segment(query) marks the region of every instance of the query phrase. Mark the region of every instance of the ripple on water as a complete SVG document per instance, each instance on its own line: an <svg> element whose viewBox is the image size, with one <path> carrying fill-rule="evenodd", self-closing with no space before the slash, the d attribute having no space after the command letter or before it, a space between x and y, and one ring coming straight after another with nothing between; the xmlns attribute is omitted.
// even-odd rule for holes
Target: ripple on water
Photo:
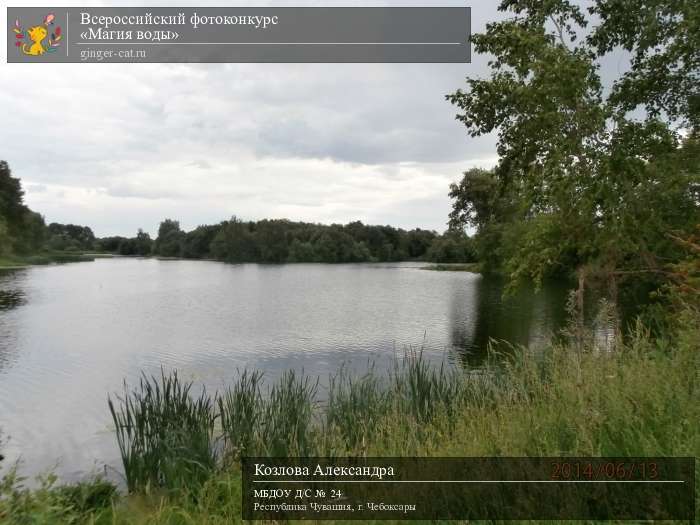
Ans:
<svg viewBox="0 0 700 525"><path fill-rule="evenodd" d="M344 363L361 372L373 361L379 370L389 368L407 347L424 348L427 356L437 361L445 358L464 367L478 366L485 345L491 337L526 343L556 324L556 311L563 303L552 290L544 301L534 301L527 295L506 306L501 300L498 285L466 272L423 272L415 264L367 265L231 265L202 261L162 261L125 258L39 268L0 274L0 423L3 435L12 434L12 443L3 449L10 462L22 455L28 475L49 468L61 457L57 472L68 479L93 470L96 459L119 471L120 464L106 403L107 394L121 392L124 379L134 385L142 371L152 375L173 368L210 390L222 389L244 367L263 370L269 383L290 367L321 377L322 383Z"/></svg>

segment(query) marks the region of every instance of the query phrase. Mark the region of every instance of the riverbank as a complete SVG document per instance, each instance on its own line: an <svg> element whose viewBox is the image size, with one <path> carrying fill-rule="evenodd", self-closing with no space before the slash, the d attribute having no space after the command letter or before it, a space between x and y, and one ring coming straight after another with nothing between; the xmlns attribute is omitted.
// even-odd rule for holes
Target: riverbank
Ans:
<svg viewBox="0 0 700 525"><path fill-rule="evenodd" d="M421 268L425 270L436 271L447 271L460 272L481 273L483 267L481 263L473 262L475 263L445 263L435 264Z"/></svg>
<svg viewBox="0 0 700 525"><path fill-rule="evenodd" d="M105 258L114 257L110 254L73 252L49 252L24 256L14 256L0 257L0 269L20 269L32 266L55 264L60 264L74 262L91 262L98 258Z"/></svg>
<svg viewBox="0 0 700 525"><path fill-rule="evenodd" d="M271 387L269 403L254 394L262 385L257 374L242 375L220 399L207 395L180 406L181 413L205 414L194 427L170 411L169 419L158 419L162 429L187 429L178 433L177 455L154 447L160 461L141 463L132 438L122 432L122 444L131 459L127 465L131 495L118 495L111 484L97 480L60 488L50 478L40 490L26 491L16 479L6 477L0 490L0 517L10 523L40 522L59 523L240 523L241 485L237 456L240 451L273 455L470 456L700 456L700 389L696 381L700 362L700 323L696 313L685 315L674 336L653 340L641 327L611 353L601 353L590 346L582 354L567 346L552 347L542 356L523 350L506 359L505 364L491 364L476 373L454 375L428 366L415 356L402 364L391 381L370 375L356 380L338 374L329 403L319 404L312 379L289 375ZM143 399L156 383L174 393L188 386L169 375L126 392L127 397L138 393ZM144 412L126 410L125 405L113 397L114 414L131 421L144 421ZM219 454L210 446L218 434L224 439L226 453ZM159 473L157 465L169 465Z"/></svg>
<svg viewBox="0 0 700 525"><path fill-rule="evenodd" d="M16 256L0 257L0 269L20 269L34 266L75 262L91 262L98 258L130 257L135 258L151 258L162 261L199 261L222 262L212 258L195 258L172 257L153 255L148 256L122 255L110 253L57 252L51 252L24 256ZM421 268L422 270L439 271L447 271L481 273L483 266L479 263L425 263L429 265ZM424 261L407 260L397 262L408 262L412 263ZM377 262L353 263L356 264L373 264ZM303 264L301 263L291 262L282 264Z"/></svg>

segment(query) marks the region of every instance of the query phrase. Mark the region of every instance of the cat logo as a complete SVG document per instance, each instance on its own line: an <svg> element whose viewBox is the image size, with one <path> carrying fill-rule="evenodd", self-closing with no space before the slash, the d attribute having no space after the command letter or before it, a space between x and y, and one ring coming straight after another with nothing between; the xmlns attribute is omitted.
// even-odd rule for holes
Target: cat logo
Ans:
<svg viewBox="0 0 700 525"><path fill-rule="evenodd" d="M16 20L13 29L16 39L15 45L20 53L31 56L39 56L48 53L53 53L59 48L62 37L60 26L54 26L55 14L49 13L45 18L42 24L30 27L26 31L22 29L19 19Z"/></svg>

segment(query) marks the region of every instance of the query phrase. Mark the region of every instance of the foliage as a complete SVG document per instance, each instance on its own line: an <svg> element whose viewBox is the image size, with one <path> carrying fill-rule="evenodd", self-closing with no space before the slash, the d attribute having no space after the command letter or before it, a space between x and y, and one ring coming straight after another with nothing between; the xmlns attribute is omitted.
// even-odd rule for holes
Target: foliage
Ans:
<svg viewBox="0 0 700 525"><path fill-rule="evenodd" d="M24 479L17 474L17 468L12 466L0 481L0 522L14 524L51 524L55 523L70 524L81 524L108 513L117 497L116 486L99 477L95 479L68 485L58 485L56 475L49 474L39 478L39 488L29 489L24 486Z"/></svg>
<svg viewBox="0 0 700 525"><path fill-rule="evenodd" d="M114 253L115 254L119 252L120 245L124 242L128 240L126 237L120 236L113 236L109 237L104 237L97 239L95 246L95 250L102 252Z"/></svg>
<svg viewBox="0 0 700 525"><path fill-rule="evenodd" d="M580 287L593 280L603 282L615 293L618 283L631 276L648 275L658 287L664 280L663 265L678 259L679 251L666 235L670 231L691 231L700 220L697 136L692 131L684 138L658 117L659 109L688 123L694 119L692 99L698 88L697 32L690 34L698 19L685 2L597 0L591 12L603 18L603 24L584 39L579 38L589 24L581 9L564 0L538 3L520 0L503 0L499 9L513 11L514 17L488 24L485 33L473 37L476 52L491 55L489 78L467 78L467 87L446 97L462 111L457 117L472 136L497 133L499 161L493 171L471 170L449 192L454 201L449 223L453 230L476 227L476 251L486 266L504 271L512 283L577 273ZM631 71L621 77L610 96L603 91L597 59L619 45L636 50ZM632 120L626 112L644 103L650 111L645 120ZM681 96L676 98L675 86L677 79Z"/></svg>
<svg viewBox="0 0 700 525"><path fill-rule="evenodd" d="M8 164L4 161L0 161L0 256L25 260L32 256L48 256L48 261L52 260L54 252L93 250L96 239L90 227L67 224L52 223L46 226L44 219L41 215L29 209L23 202L24 192L19 178L13 177Z"/></svg>
<svg viewBox="0 0 700 525"><path fill-rule="evenodd" d="M199 226L195 229L187 233L185 237L182 252L183 257L190 258L200 258L209 256L209 248L220 227L216 225Z"/></svg>
<svg viewBox="0 0 700 525"><path fill-rule="evenodd" d="M326 225L280 220L243 221L236 217L214 225L201 225L188 232L182 230L178 221L169 218L161 222L156 239L152 240L149 234L139 229L135 237L114 236L96 239L90 227L71 224L50 223L47 228L41 216L28 209L23 203L23 192L19 179L13 177L6 162L0 161L0 256L10 258L16 254L27 255L47 251L56 252L99 251L130 256L158 255L165 257L181 257L195 259L213 259L234 263L265 263L316 262L331 263L376 262L428 259L437 262L471 262L475 256L471 240L462 234L437 235L434 231L415 229L408 231L387 226L366 225L358 221L343 225L338 224Z"/></svg>
<svg viewBox="0 0 700 525"><path fill-rule="evenodd" d="M610 101L617 111L624 113L643 105L650 115L657 116L662 112L671 118L696 129L700 126L700 19L697 14L697 5L690 1L666 0L606 0L597 2L591 11L602 20L588 39L600 56L620 47L632 54L632 67L616 82Z"/></svg>
<svg viewBox="0 0 700 525"><path fill-rule="evenodd" d="M116 252L121 255L132 256L145 256L150 255L153 249L153 242L149 234L140 229L139 228L136 237L128 239L119 239L116 249Z"/></svg>
<svg viewBox="0 0 700 525"><path fill-rule="evenodd" d="M24 192L21 187L21 181L13 176L7 162L0 160L0 254L7 255L15 253L24 254L39 251L43 246L46 234L46 227L42 216L30 210L23 202Z"/></svg>
<svg viewBox="0 0 700 525"><path fill-rule="evenodd" d="M180 257L183 253L183 246L185 238L185 234L180 228L179 222L171 219L166 219L159 225L158 235L153 246L153 250L155 254L167 257Z"/></svg>
<svg viewBox="0 0 700 525"><path fill-rule="evenodd" d="M11 171L6 161L0 161L0 214L9 224L15 224L19 222L26 211L26 207L23 203L24 192L21 187L21 183L19 178L12 177Z"/></svg>
<svg viewBox="0 0 700 525"><path fill-rule="evenodd" d="M8 228L6 219L4 217L0 217L0 256L6 256L11 254L12 239L10 236Z"/></svg>
<svg viewBox="0 0 700 525"><path fill-rule="evenodd" d="M306 262L341 263L398 261L410 259L426 259L444 262L471 262L474 258L474 253L469 239L462 234L438 235L432 231L417 229L408 231L387 226L373 226L357 221L344 225L335 224L325 225L279 220L244 221L235 216L217 225L202 225L189 232L181 232L178 222L168 219L162 222L153 252L160 255L199 259L208 258L234 263L273 263Z"/></svg>
<svg viewBox="0 0 700 525"><path fill-rule="evenodd" d="M119 236L105 237L98 239L95 243L95 249L99 251L128 256L147 256L152 254L154 243L149 234L139 229L135 237L129 238Z"/></svg>
<svg viewBox="0 0 700 525"><path fill-rule="evenodd" d="M48 247L53 250L93 250L96 239L95 235L89 227L70 224L50 223L47 228L48 242Z"/></svg>
<svg viewBox="0 0 700 525"><path fill-rule="evenodd" d="M475 262L477 259L476 249L472 239L462 233L453 233L434 239L425 255L424 259L431 262L444 263L464 263Z"/></svg>
<svg viewBox="0 0 700 525"><path fill-rule="evenodd" d="M15 226L14 237L14 251L21 254L35 253L44 247L46 236L46 228L44 218L38 213L32 211L27 208L23 214L20 222Z"/></svg>

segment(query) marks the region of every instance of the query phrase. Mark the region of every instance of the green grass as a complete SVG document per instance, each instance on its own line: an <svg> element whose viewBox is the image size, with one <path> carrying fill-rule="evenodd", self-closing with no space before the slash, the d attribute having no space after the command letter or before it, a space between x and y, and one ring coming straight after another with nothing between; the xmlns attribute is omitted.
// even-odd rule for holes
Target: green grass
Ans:
<svg viewBox="0 0 700 525"><path fill-rule="evenodd" d="M72 252L48 252L44 253L24 256L12 256L0 257L0 269L4 268L8 269L29 267L28 266L66 263L73 262L93 262L96 256L93 254L87 254Z"/></svg>
<svg viewBox="0 0 700 525"><path fill-rule="evenodd" d="M160 377L142 376L137 388L130 391L126 385L124 395L114 400L110 396L108 403L115 427L117 440L129 491L147 490L158 487L171 491L190 489L199 486L214 469L216 461L213 432L216 417L214 411L215 402L204 390L197 396L191 396L192 382L181 382L176 372L166 376L162 370Z"/></svg>
<svg viewBox="0 0 700 525"><path fill-rule="evenodd" d="M538 354L525 350L501 356L483 370L463 374L429 365L419 353L409 353L388 376L371 371L357 378L343 368L331 378L329 390L322 401L315 378L289 372L268 387L259 372L244 371L234 378L230 388L217 397L191 394L192 385L165 373L160 378L147 378L112 404L123 452L136 466L130 494L113 497L99 482L83 484L82 488L50 487L34 491L23 490L15 480L6 481L0 493L0 519L9 523L224 524L241 522L241 480L236 458L241 454L284 454L401 456L700 456L700 321L696 313L687 317L672 339L652 339L641 326L612 352L601 353L590 347L580 353L562 345ZM193 461L207 468L189 466Z"/></svg>
<svg viewBox="0 0 700 525"><path fill-rule="evenodd" d="M218 407L221 420L222 435L225 441L225 449L234 459L252 451L255 443L255 431L259 428L262 400L260 396L262 377L262 372L258 371L251 372L244 370L238 381L217 399Z"/></svg>

